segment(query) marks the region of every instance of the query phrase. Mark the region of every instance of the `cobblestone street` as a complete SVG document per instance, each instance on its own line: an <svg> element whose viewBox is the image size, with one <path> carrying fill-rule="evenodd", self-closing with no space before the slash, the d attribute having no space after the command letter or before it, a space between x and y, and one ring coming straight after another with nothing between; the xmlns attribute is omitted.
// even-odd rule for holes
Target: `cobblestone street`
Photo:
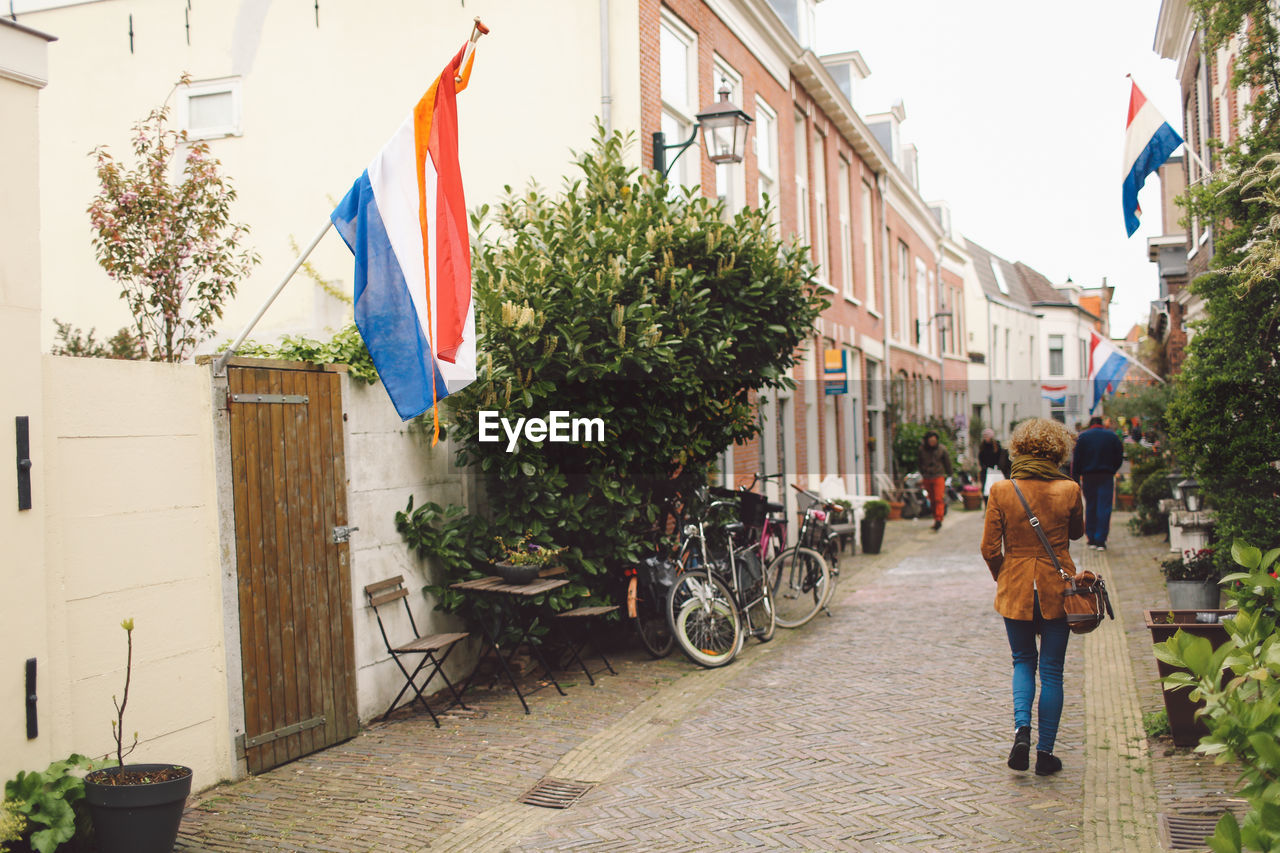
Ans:
<svg viewBox="0 0 1280 853"><path fill-rule="evenodd" d="M1141 705L1155 697L1153 660L1129 643L1138 599L1153 594L1148 567L1114 566L1120 557L1137 565L1162 546L1112 535L1126 544L1107 553L1077 552L1078 562L1100 569L1111 582L1121 621L1072 640L1067 659L1067 701L1057 748L1065 769L1054 778L1010 771L1003 765L1012 733L1009 654L1001 622L991 607L994 585L977 551L981 513L952 512L939 535L920 522L890 523L883 555L847 557L832 613L762 646L752 641L740 659L722 670L700 671L677 654L658 663L632 654L618 663L619 675L574 685L563 698L546 689L534 695L527 718L511 693L477 694L474 713L454 712L438 731L424 715L372 725L353 740L244 782L210 790L190 804L178 848L183 851L656 850L1156 850L1157 773L1154 777L1140 720ZM553 810L520 804L517 800L543 776L592 785L569 809ZM1183 757L1160 758L1166 777L1220 791Z"/></svg>

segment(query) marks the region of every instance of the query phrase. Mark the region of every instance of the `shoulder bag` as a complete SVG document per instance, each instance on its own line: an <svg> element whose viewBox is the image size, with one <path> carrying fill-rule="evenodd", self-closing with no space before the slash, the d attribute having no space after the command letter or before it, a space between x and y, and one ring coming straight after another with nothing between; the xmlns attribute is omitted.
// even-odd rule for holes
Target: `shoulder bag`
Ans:
<svg viewBox="0 0 1280 853"><path fill-rule="evenodd" d="M1063 602L1069 627L1073 633L1082 634L1091 632L1101 624L1105 615L1114 619L1114 612L1102 577L1090 571L1080 571L1074 578L1064 571L1037 518L1032 512L1028 503L1016 482L1011 480L1017 494L1040 541L1064 583Z"/></svg>

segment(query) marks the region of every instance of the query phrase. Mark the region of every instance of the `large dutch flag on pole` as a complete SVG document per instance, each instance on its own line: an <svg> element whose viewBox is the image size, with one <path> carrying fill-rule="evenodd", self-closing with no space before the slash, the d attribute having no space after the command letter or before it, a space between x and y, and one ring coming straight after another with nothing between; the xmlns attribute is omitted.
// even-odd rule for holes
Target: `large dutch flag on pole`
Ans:
<svg viewBox="0 0 1280 853"><path fill-rule="evenodd" d="M466 209L459 166L456 94L467 86L474 56L464 48L450 61L394 135L363 172L330 217L355 257L354 318L380 377L400 417L405 421L433 408L436 437L439 433L438 400L474 381L476 368L475 327Z"/></svg>
<svg viewBox="0 0 1280 853"><path fill-rule="evenodd" d="M1129 359L1109 341L1092 329L1089 347L1089 377L1093 386L1093 401L1090 411L1095 411L1105 395L1114 392L1126 374L1129 364Z"/></svg>
<svg viewBox="0 0 1280 853"><path fill-rule="evenodd" d="M1184 141L1147 99L1135 83L1132 84L1125 138L1123 173L1123 202L1125 222L1128 236L1132 236L1138 228L1140 211L1138 195L1148 175L1153 174Z"/></svg>

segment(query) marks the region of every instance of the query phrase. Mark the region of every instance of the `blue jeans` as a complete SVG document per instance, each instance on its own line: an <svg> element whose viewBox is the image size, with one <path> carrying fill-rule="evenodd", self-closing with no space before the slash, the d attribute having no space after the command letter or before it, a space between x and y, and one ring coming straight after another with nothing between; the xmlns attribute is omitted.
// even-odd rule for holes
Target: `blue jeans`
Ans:
<svg viewBox="0 0 1280 853"><path fill-rule="evenodd" d="M1105 544L1108 535L1113 502L1114 482L1114 475L1105 473L1089 473L1081 476L1081 485L1085 503L1085 522L1086 538L1089 544Z"/></svg>
<svg viewBox="0 0 1280 853"><path fill-rule="evenodd" d="M1013 661L1012 689L1015 727L1030 726L1032 703L1035 695L1037 663L1040 677L1040 693L1038 711L1038 737L1037 750L1048 752L1053 751L1063 705L1063 668L1070 630L1066 618L1044 619L1040 613L1037 596L1033 620L1004 619ZM1039 651L1035 640L1040 635Z"/></svg>

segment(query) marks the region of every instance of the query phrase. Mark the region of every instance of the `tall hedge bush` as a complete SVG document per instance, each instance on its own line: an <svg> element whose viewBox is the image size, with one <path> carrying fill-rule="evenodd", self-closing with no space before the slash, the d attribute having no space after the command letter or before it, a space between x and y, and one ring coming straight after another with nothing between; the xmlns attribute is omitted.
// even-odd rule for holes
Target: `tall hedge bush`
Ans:
<svg viewBox="0 0 1280 853"><path fill-rule="evenodd" d="M462 442L460 461L478 466L488 486L494 534L514 537L529 531L540 541L569 546L568 567L598 594L610 585L589 579L636 559L667 508L707 477L711 462L732 443L751 439L758 429L752 390L791 386L787 375L825 302L816 293L808 248L780 242L764 211L748 208L729 216L722 204L625 164L623 136L598 133L591 150L576 158L576 174L557 196L533 186L472 217L478 237L472 251L480 357L477 381L455 397L453 434ZM563 411L577 418L602 418L604 441L564 443L522 441L509 453L507 441L479 442L478 412L492 409L511 421Z"/></svg>

